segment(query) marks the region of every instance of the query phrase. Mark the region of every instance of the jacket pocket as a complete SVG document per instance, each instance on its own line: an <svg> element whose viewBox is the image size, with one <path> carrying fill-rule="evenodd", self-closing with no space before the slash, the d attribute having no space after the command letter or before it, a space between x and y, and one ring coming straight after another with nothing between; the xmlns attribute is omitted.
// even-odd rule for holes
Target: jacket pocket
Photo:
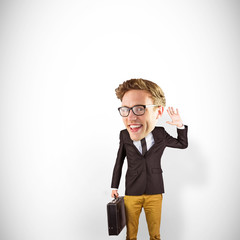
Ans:
<svg viewBox="0 0 240 240"><path fill-rule="evenodd" d="M161 168L152 168L151 170L153 174L161 174L163 172Z"/></svg>

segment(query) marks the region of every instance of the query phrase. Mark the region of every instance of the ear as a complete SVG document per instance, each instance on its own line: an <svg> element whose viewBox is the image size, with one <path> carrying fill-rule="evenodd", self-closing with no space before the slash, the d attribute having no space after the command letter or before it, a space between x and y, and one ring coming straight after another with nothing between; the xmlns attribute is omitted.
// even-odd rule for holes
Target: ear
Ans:
<svg viewBox="0 0 240 240"><path fill-rule="evenodd" d="M161 116L162 117L164 111L164 107L160 106L159 106L157 110L158 114L157 113L157 118L158 120Z"/></svg>

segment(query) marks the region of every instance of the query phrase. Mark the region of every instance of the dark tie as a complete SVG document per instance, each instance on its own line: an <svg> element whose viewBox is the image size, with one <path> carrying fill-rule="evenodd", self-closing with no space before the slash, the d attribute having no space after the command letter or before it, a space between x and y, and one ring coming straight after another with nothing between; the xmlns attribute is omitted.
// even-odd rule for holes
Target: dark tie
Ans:
<svg viewBox="0 0 240 240"><path fill-rule="evenodd" d="M142 155L144 156L147 151L146 141L144 137L141 141L142 149Z"/></svg>

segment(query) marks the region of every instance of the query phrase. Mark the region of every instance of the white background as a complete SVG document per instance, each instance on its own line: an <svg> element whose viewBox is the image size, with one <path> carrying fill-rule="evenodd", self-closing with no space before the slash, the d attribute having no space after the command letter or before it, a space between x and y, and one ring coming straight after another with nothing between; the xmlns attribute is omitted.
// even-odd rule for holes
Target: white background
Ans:
<svg viewBox="0 0 240 240"><path fill-rule="evenodd" d="M204 0L200 1L102 0L50 1L1 1L0 10L0 174L0 239L5 240L88 240L125 239L125 228L119 237L108 237L107 226L106 205L110 200L110 183L119 141L119 132L124 126L117 110L120 103L116 98L114 90L120 83L131 78L140 77L154 81L164 89L168 106L178 107L185 124L189 125L189 146L187 150L166 149L162 161L165 183L161 230L162 240L216 240L238 240L240 234L239 221L240 183L239 118L239 56L240 52L239 1L218 1ZM148 233L143 213L140 219L139 240L148 239ZM164 126L169 133L176 136L176 129L165 122L169 119L166 112L158 124ZM124 195L124 176L121 181L120 194Z"/></svg>

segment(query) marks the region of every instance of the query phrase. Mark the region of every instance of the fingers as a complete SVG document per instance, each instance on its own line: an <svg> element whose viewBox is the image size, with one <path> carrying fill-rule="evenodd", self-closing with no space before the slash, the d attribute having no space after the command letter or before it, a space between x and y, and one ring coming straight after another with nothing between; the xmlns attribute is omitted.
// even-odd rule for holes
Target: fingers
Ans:
<svg viewBox="0 0 240 240"><path fill-rule="evenodd" d="M112 192L111 196L113 199L115 195L116 197L117 198L119 194L118 195L118 190L112 190Z"/></svg>
<svg viewBox="0 0 240 240"><path fill-rule="evenodd" d="M184 126L183 125L182 120L181 120L178 109L176 107L176 112L173 107L168 107L167 111L172 121L172 122L169 121L165 122L171 125L174 125L178 127Z"/></svg>
<svg viewBox="0 0 240 240"><path fill-rule="evenodd" d="M170 116L173 115L178 115L179 113L178 109L176 107L176 113L173 107L168 107L167 111Z"/></svg>

